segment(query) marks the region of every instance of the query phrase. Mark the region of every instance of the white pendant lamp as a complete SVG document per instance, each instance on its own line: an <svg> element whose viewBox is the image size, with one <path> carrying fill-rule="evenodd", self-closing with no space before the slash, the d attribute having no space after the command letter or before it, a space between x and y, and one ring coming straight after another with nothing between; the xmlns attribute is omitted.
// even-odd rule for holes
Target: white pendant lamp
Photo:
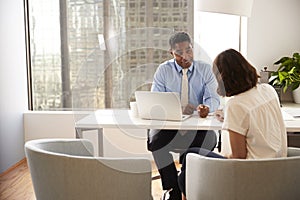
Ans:
<svg viewBox="0 0 300 200"><path fill-rule="evenodd" d="M253 0L197 0L196 3L196 10L206 12L211 12L229 14L250 17L251 15Z"/></svg>

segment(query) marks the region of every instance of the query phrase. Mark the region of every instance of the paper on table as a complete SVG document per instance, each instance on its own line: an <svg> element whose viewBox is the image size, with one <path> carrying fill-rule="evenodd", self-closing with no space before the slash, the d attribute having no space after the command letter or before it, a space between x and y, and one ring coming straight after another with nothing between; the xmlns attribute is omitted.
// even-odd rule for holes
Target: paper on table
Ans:
<svg viewBox="0 0 300 200"><path fill-rule="evenodd" d="M297 118L298 117L299 119L300 115L300 108L285 108L284 111L292 116Z"/></svg>
<svg viewBox="0 0 300 200"><path fill-rule="evenodd" d="M282 112L283 117L284 121L291 121L296 119L290 114L284 110L281 110Z"/></svg>

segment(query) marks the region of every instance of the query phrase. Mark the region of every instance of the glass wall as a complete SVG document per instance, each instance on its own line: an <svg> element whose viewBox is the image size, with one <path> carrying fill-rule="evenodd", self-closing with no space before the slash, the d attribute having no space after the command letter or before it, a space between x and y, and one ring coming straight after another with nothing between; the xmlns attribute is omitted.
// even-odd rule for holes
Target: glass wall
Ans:
<svg viewBox="0 0 300 200"><path fill-rule="evenodd" d="M220 52L228 48L238 49L239 39L239 17L220 14L205 13L194 11L194 0L188 0L75 0L25 0L28 10L28 27L30 64L29 68L31 75L30 79L32 99L30 110L81 110L105 108L128 108L136 90L150 90L153 75L159 64L170 58L168 40L173 31L187 31L194 40L194 57L209 62Z"/></svg>
<svg viewBox="0 0 300 200"><path fill-rule="evenodd" d="M170 58L168 40L173 31L188 31L193 37L193 0L151 0L147 1L133 0L48 0L41 1L36 0L27 0L28 6L28 22L29 26L31 66L32 110L62 110L108 108L127 108L136 90L150 90L153 74L160 63Z"/></svg>

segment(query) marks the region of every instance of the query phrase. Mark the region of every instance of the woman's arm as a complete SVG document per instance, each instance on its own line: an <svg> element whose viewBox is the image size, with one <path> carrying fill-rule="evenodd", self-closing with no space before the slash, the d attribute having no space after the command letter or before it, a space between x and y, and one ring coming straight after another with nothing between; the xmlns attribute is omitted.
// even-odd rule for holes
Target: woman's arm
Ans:
<svg viewBox="0 0 300 200"><path fill-rule="evenodd" d="M235 158L242 159L246 159L247 154L246 143L246 138L245 136L231 130L227 130L229 131L229 135L231 147L232 153L228 158Z"/></svg>

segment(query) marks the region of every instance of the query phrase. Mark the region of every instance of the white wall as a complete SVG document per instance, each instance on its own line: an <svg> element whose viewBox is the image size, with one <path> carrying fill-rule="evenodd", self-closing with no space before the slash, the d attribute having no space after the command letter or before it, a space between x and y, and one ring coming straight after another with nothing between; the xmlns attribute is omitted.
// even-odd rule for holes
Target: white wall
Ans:
<svg viewBox="0 0 300 200"><path fill-rule="evenodd" d="M263 69L264 66L268 66L270 70L275 70L277 67L273 67L273 63L283 56L291 56L295 51L300 52L300 28L299 24L300 14L300 0L254 0L252 15L248 21L248 58L255 67L259 70Z"/></svg>
<svg viewBox="0 0 300 200"><path fill-rule="evenodd" d="M22 113L27 110L26 81L25 46L23 7L23 0L0 0L0 85L1 98L0 103L0 173L4 171L24 157L24 153L23 149L24 141L22 117ZM271 66L273 62L284 55L290 55L296 51L300 52L300 29L299 25L300 13L300 0L254 0L253 10L252 15L248 22L248 59L260 70L264 65ZM38 124L33 122L32 126L41 132L45 133L49 131L49 127L45 127L44 132ZM127 142L119 144L124 146L128 145ZM121 140L117 138L117 143ZM110 143L115 142L110 139ZM52 124L54 127L58 124Z"/></svg>
<svg viewBox="0 0 300 200"><path fill-rule="evenodd" d="M75 123L80 117L74 115L74 113L70 111L29 111L24 113L24 132L25 142L33 139L46 138L75 138ZM146 147L146 129L141 130L123 129L114 128L104 129L104 156L115 157L121 157L138 156L147 157L151 159L152 157ZM98 144L97 131L92 130L90 131L84 131L83 137L92 141L97 156L98 148Z"/></svg>
<svg viewBox="0 0 300 200"><path fill-rule="evenodd" d="M24 19L23 0L1 0L0 3L0 69L0 96L1 94L0 103L0 173L4 171L25 157L23 147L24 146L23 125L22 113L27 110L27 93L26 70L25 47L24 24Z"/></svg>
<svg viewBox="0 0 300 200"><path fill-rule="evenodd" d="M69 111L50 111L46 112L42 111L29 111L24 113L23 117L24 121L24 138L25 142L30 140L44 138L75 138L75 130L74 126L75 122L73 112Z"/></svg>

